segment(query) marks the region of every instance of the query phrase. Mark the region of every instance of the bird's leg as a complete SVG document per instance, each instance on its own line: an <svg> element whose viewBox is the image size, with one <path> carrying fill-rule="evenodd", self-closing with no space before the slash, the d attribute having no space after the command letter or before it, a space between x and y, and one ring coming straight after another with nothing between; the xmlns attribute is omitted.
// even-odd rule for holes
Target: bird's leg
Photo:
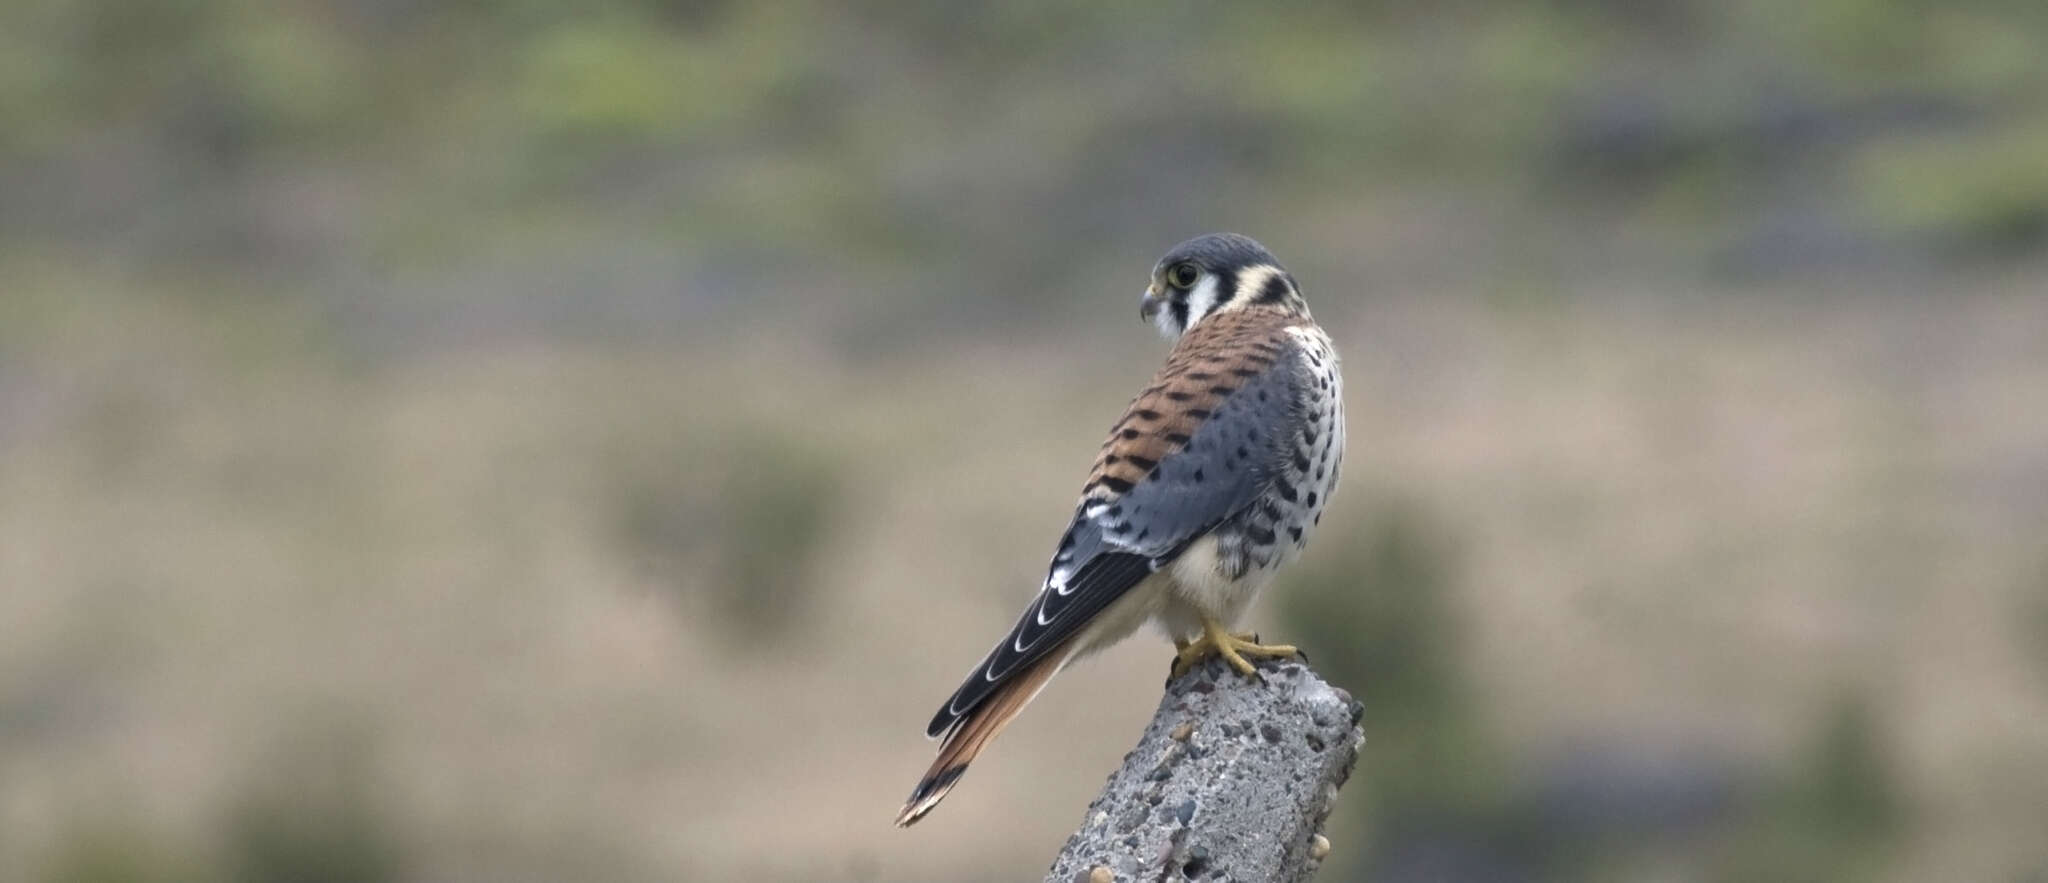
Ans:
<svg viewBox="0 0 2048 883"><path fill-rule="evenodd" d="M1169 682L1185 673L1191 666L1190 658L1199 658L1189 656L1189 651L1195 642L1191 640L1175 636L1171 638L1176 651L1176 655L1170 666L1168 680Z"/></svg>
<svg viewBox="0 0 2048 883"><path fill-rule="evenodd" d="M1173 678L1182 675L1211 654L1219 655L1236 670L1247 677L1255 677L1255 667L1244 656L1283 658L1299 655L1298 649L1290 645L1264 645L1257 643L1257 636L1249 633L1232 635L1217 621L1205 615L1202 618L1203 634L1190 641L1174 641L1178 651L1172 674Z"/></svg>

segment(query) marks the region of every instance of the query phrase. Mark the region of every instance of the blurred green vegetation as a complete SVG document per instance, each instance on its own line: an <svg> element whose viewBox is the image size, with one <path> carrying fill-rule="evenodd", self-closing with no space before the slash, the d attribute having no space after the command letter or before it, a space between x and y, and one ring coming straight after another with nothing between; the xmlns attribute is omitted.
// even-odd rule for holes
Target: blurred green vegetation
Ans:
<svg viewBox="0 0 2048 883"><path fill-rule="evenodd" d="M109 815L90 817L70 832L44 864L41 880L50 883L371 883L418 878L405 864L404 851L378 797L380 786L371 764L370 746L359 734L337 730L300 733L256 766L219 827L220 842L200 848Z"/></svg>
<svg viewBox="0 0 2048 883"><path fill-rule="evenodd" d="M1313 652L1313 663L1334 682L1348 687L1366 707L1367 750L1340 823L1350 819L1350 830L1332 831L1341 842L1358 844L1333 858L1330 872L1342 879L1424 880L1431 879L1631 880L1684 855L1709 879L1731 881L1874 879L1883 876L1910 824L1876 713L1865 696L1847 692L1827 711L1809 748L1786 767L1749 780L1712 767L1649 769L1598 753L1554 771L1515 767L1499 724L1485 719L1467 674L1461 671L1459 540L1444 522L1414 502L1395 499L1348 536L1325 537L1341 550L1294 574L1278 600L1285 629Z"/></svg>
<svg viewBox="0 0 2048 883"><path fill-rule="evenodd" d="M810 625L810 613L822 575L816 570L822 546L839 519L843 481L834 460L791 432L743 431L705 451L695 438L641 449L617 460L618 537L625 554L658 583L680 593L701 594L709 603L705 611L725 625L716 631L735 636L738 649L766 649Z"/></svg>
<svg viewBox="0 0 2048 883"><path fill-rule="evenodd" d="M1313 662L1332 682L1347 687L1365 706L1369 761L1353 782L1347 817L1356 820L1353 832L1333 834L1356 845L1338 856L1332 874L1358 879L1402 842L1423 842L1451 829L1504 833L1491 822L1506 797L1508 771L1482 719L1457 653L1462 641L1454 594L1458 584L1456 539L1418 504L1398 500L1378 510L1350 536L1321 537L1339 550L1294 574L1277 601L1287 632L1311 650Z"/></svg>
<svg viewBox="0 0 2048 883"><path fill-rule="evenodd" d="M246 275L262 289L306 292L373 316L494 298L444 274L465 261L497 262L539 242L585 254L591 313L644 316L602 292L651 268L597 258L591 242L682 255L687 298L772 309L774 288L829 284L858 298L872 326L933 307L972 315L1006 298L1042 299L1198 229L1235 225L1294 242L1373 203L1429 187L1487 207L1448 232L1519 244L1485 255L1448 240L1410 258L1513 275L1532 254L1703 270L1899 264L2039 252L2047 238L2048 13L2033 0L1767 2L1312 4L1291 8L1061 3L1026 11L963 11L932 3L665 3L617 0L558 9L514 1L410 6L372 0L185 0L136 6L107 0L22 0L0 17L0 240L150 266ZM886 283L846 291L848 276Z"/></svg>
<svg viewBox="0 0 2048 883"><path fill-rule="evenodd" d="M209 878L188 856L161 846L152 836L131 826L118 824L109 818L96 819L90 828L70 832L48 864L42 878L47 883L198 883Z"/></svg>
<svg viewBox="0 0 2048 883"><path fill-rule="evenodd" d="M2048 685L2048 566L2043 566L2041 575L2032 579L2032 584L2022 591L2018 603L2019 609L2013 619L2019 631L2018 643L2030 652L2043 683Z"/></svg>
<svg viewBox="0 0 2048 883"><path fill-rule="evenodd" d="M848 623L828 682L739 653L727 695L671 673L716 663L695 644L791 655L856 543L897 542L853 569L898 586L976 580L1009 549L975 547L950 559L863 516L924 517L961 482L990 492L975 544L1017 541L1042 473L995 475L963 450L1071 444L1039 415L978 436L979 383L1056 410L1087 386L1104 288L1185 235L1230 227L1266 238L1297 272L1355 364L1391 375L1357 419L1427 428L1381 452L1448 485L1511 462L1521 492L1546 493L1547 470L1633 488L1507 538L1584 545L1572 576L1654 596L1714 542L1744 546L1728 580L1772 591L1672 613L1691 642L1739 647L1858 647L1858 617L1941 620L1897 598L1841 603L1826 562L1902 545L1855 532L1863 506L1925 513L1927 592L1967 547L1944 518L2030 524L1937 463L1894 485L1801 498L1805 519L1757 527L1764 486L1790 494L1892 441L1828 422L1832 409L1879 397L1968 442L1997 419L1998 443L1948 454L2031 484L2030 377L1995 310L1922 329L1945 303L1851 327L1900 345L1860 351L1829 313L1787 345L1744 303L1696 325L1569 307L1586 287L1681 295L1733 278L1805 281L1841 272L1934 299L1960 286L1922 283L2025 268L2048 252L2048 10L2040 0L1566 0L1292 5L876 2L221 0L16 0L0 6L0 474L0 564L37 577L14 642L0 684L0 760L37 766L77 735L231 718L181 746L243 743L283 690L346 688L388 703L364 717L412 724L411 769L443 760L441 739L508 744L495 767L473 751L407 796L436 829L397 809L369 737L294 731L295 749L150 767L178 788L229 792L163 815L83 810L57 833L0 829L0 861L33 859L48 881L385 880L587 866L605 880L692 864L811 880L817 854L769 855L791 801L728 789L761 843L733 836L692 780L746 769L753 791L822 792L809 819L842 824L871 794L755 753L821 754L818 720L757 715L764 692L810 689L778 707L843 715L850 770L895 749L843 700L897 713L870 673L928 666L876 619ZM1367 704L1368 756L1348 795L1332 875L1406 880L1446 869L1518 879L1867 879L1914 841L1927 798L1902 784L1891 698L1861 688L1819 701L1809 745L1754 770L1677 763L1647 776L1603 755L1572 764L1526 757L1482 698L1465 599L1477 535L1412 492L1348 487L1345 497L1380 501L1335 518L1270 601L1320 669ZM1684 427L1642 450L1623 444L1632 398L1598 396L1603 370L1669 369L1640 387ZM69 813L69 788L129 748L80 741L83 758L21 805ZM533 788L586 826L496 818L499 779ZM613 567L673 594L684 615L662 624L608 595ZM2048 591L2031 592L2011 627L2048 674ZM1601 567L1639 517L1670 556ZM1611 444L1628 453L1606 472L1527 460ZM640 365L612 343L638 334L681 356ZM1492 493L1466 507L1505 522L1543 521ZM1675 468L1710 475L1723 497L1672 508L1663 490L1708 497ZM776 420L737 403L805 386ZM1930 626L1912 651L1937 658L1965 640ZM120 629L78 627L72 609L120 611ZM816 851L873 841L865 828L815 838ZM1823 616L1770 607L1786 583ZM277 681L220 682L283 657ZM1442 293L1482 303L1475 312L1430 313ZM1813 549L1772 558L1764 534ZM632 830L646 818L712 833ZM1369 313L1406 292L1432 304ZM997 842L957 845L977 867ZM1036 380L982 376L1028 364ZM2008 703L1992 678L1974 701Z"/></svg>
<svg viewBox="0 0 2048 883"><path fill-rule="evenodd" d="M1734 883L1792 880L1858 881L1882 878L1899 851L1900 840L1908 828L1905 805L1876 713L1867 698L1853 693L1842 696L1823 718L1818 733L1793 768L1766 786L1748 817L1739 821L1737 833L1727 841L1716 878Z"/></svg>
<svg viewBox="0 0 2048 883"><path fill-rule="evenodd" d="M363 735L342 731L298 736L272 760L257 767L258 772L230 811L226 824L222 879L239 883L377 883L405 879L404 852L386 807L379 806L379 783L370 744Z"/></svg>
<svg viewBox="0 0 2048 883"><path fill-rule="evenodd" d="M1464 643L1452 597L1458 583L1456 540L1413 502L1390 504L1350 536L1331 537L1336 553L1317 556L1312 568L1291 576L1285 593L1274 593L1288 632L1313 652L1312 662L1335 683L1347 686L1368 709L1373 770L1361 779L1369 799L1368 818L1387 819L1403 813L1436 814L1482 809L1497 798L1500 776L1497 748L1490 746L1457 651Z"/></svg>

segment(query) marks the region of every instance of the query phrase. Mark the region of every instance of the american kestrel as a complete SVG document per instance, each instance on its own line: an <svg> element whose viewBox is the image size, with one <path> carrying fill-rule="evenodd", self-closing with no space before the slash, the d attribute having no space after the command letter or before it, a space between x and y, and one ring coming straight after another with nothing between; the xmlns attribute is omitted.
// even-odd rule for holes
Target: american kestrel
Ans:
<svg viewBox="0 0 2048 883"><path fill-rule="evenodd" d="M1345 435L1339 364L1331 340L1312 318L1294 279L1262 245L1244 236L1212 233L1175 246L1154 266L1139 314L1175 342L1164 365L1113 426L1093 465L1072 521L1061 538L1041 590L1006 636L974 669L928 725L927 736L944 738L938 756L908 798L895 823L909 826L938 805L978 754L1061 669L1078 658L1124 639L1149 619L1158 623L1177 648L1176 676L1209 655L1220 655L1242 675L1256 676L1245 656L1285 657L1297 651L1228 630L1275 572L1303 549L1337 482Z"/></svg>

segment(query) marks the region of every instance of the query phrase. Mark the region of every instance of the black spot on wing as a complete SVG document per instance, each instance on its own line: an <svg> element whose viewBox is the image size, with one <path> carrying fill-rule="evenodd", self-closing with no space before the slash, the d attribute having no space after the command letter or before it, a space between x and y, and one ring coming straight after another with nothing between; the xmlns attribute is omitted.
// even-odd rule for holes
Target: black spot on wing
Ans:
<svg viewBox="0 0 2048 883"><path fill-rule="evenodd" d="M1128 517L1096 517L1090 527L1101 540L1100 549L1155 554L1199 536L1203 532L1257 504L1287 478L1294 451L1300 414L1298 383L1303 380L1293 370L1277 367L1255 372L1229 394L1221 396L1211 408L1187 412L1202 421L1187 434L1169 438L1182 446L1161 458L1138 485L1117 499L1127 507ZM1075 560L1085 560L1091 548L1085 538Z"/></svg>
<svg viewBox="0 0 2048 883"><path fill-rule="evenodd" d="M1175 448L1152 465L1123 454L1123 461L1149 467L1143 482L1100 476L1085 492L1104 487L1118 495L1114 503L1088 516L1088 507L1105 501L1083 500L1055 558L1055 566L1067 574L1068 593L1042 592L1005 638L971 674L931 723L930 734L942 734L1010 677L1084 628L1097 614L1222 521L1251 510L1262 508L1267 519L1257 538L1270 545L1285 522L1273 495L1294 502L1307 492L1286 480L1307 419L1305 391L1316 382L1289 354L1296 346L1282 334L1278 340L1261 342L1248 360L1228 369L1242 383L1208 409L1187 411L1186 415L1201 421L1188 432L1163 432L1160 412L1140 408L1116 431L1123 437L1154 432ZM1319 523L1320 510L1306 515Z"/></svg>

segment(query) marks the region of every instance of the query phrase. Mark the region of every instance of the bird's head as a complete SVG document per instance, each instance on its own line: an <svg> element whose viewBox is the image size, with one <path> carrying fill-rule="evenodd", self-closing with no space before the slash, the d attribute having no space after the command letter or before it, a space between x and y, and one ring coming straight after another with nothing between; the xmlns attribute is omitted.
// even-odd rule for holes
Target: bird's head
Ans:
<svg viewBox="0 0 2048 883"><path fill-rule="evenodd" d="M1141 302L1140 317L1155 325L1168 339L1176 338L1205 317L1226 311L1256 307L1268 307L1307 314L1307 307L1293 278L1263 246L1246 236L1222 233L1201 236L1176 245L1154 266L1149 286Z"/></svg>

